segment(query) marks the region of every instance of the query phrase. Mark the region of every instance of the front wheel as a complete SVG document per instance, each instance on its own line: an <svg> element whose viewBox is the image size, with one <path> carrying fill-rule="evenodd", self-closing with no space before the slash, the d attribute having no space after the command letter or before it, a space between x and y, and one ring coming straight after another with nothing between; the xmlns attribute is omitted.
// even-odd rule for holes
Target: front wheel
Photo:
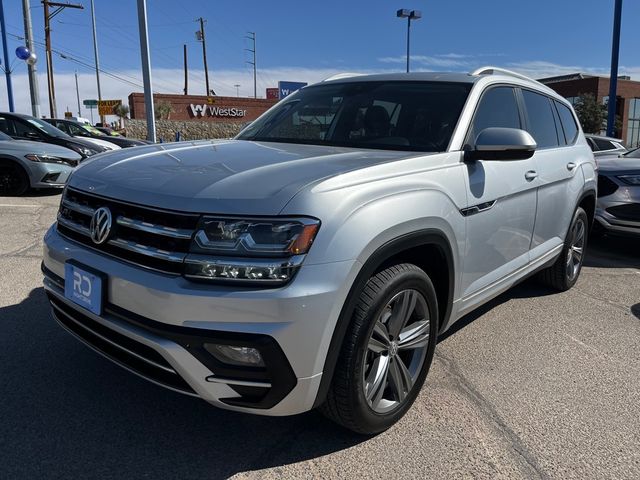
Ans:
<svg viewBox="0 0 640 480"><path fill-rule="evenodd" d="M29 188L29 179L23 168L12 161L6 160L0 160L0 195L13 196L19 196L25 193Z"/></svg>
<svg viewBox="0 0 640 480"><path fill-rule="evenodd" d="M545 284L559 291L565 291L571 288L576 282L579 276L585 256L588 236L588 218L584 209L578 207L575 212L569 229L567 234L562 252L554 264L550 267L540 272L540 280Z"/></svg>
<svg viewBox="0 0 640 480"><path fill-rule="evenodd" d="M435 289L430 279L424 271L412 264L400 264L387 268L370 278L361 294L343 344L326 401L320 409L330 419L355 432L366 434L375 434L388 428L399 420L412 405L424 382L433 357L437 337L438 311Z"/></svg>

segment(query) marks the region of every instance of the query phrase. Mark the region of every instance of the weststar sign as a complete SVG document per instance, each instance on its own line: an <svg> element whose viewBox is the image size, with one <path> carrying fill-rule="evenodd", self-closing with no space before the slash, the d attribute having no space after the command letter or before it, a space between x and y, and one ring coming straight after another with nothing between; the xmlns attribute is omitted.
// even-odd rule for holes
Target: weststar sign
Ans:
<svg viewBox="0 0 640 480"><path fill-rule="evenodd" d="M247 110L236 107L220 107L213 105L201 104L191 104L189 108L193 117L202 117L206 116L219 117L233 117L240 118L246 116Z"/></svg>

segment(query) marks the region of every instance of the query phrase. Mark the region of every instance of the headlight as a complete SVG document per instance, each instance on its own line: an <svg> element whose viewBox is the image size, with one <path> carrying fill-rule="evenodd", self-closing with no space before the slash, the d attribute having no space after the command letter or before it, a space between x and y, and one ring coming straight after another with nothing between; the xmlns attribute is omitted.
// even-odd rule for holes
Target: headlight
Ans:
<svg viewBox="0 0 640 480"><path fill-rule="evenodd" d="M319 227L319 221L310 219L261 219L219 218L203 217L195 237L193 252L237 256L253 256L284 257L303 254L307 253L314 239Z"/></svg>
<svg viewBox="0 0 640 480"><path fill-rule="evenodd" d="M640 175L624 175L616 177L625 183L634 186L640 186Z"/></svg>
<svg viewBox="0 0 640 480"><path fill-rule="evenodd" d="M191 248L191 253L185 260L185 277L192 279L214 280L226 283L250 283L275 286L286 283L293 278L312 244L320 225L318 220L305 218L285 219L225 218L203 217L194 238Z"/></svg>
<svg viewBox="0 0 640 480"><path fill-rule="evenodd" d="M46 155L28 154L24 156L29 160L35 162L44 163L67 164L65 165L75 166L77 163L77 161L60 157Z"/></svg>
<svg viewBox="0 0 640 480"><path fill-rule="evenodd" d="M85 157L86 157L99 153L97 150L90 149L86 147L73 144L68 146L81 155Z"/></svg>

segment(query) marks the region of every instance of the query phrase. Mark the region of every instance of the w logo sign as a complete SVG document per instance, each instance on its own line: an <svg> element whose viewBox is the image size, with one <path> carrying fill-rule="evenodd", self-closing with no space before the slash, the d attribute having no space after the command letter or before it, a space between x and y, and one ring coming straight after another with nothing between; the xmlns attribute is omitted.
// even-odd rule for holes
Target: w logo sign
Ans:
<svg viewBox="0 0 640 480"><path fill-rule="evenodd" d="M196 117L200 116L200 117L204 116L204 115L206 111L207 105L197 105L191 104L190 107L191 112L194 117Z"/></svg>

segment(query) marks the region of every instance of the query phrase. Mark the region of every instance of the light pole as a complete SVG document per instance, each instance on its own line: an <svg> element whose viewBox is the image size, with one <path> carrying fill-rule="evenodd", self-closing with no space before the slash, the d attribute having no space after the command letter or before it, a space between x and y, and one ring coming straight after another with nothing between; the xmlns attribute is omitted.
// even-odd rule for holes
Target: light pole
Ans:
<svg viewBox="0 0 640 480"><path fill-rule="evenodd" d="M145 105L145 109L147 125L147 139L155 144L156 140L155 121L151 72L151 64L149 50L149 44L147 20L147 13L146 0L137 0L139 31L144 91Z"/></svg>
<svg viewBox="0 0 640 480"><path fill-rule="evenodd" d="M406 57L406 72L409 73L410 69L410 34L411 20L419 20L422 16L421 12L416 10L403 9L399 9L396 14L398 18L407 18L407 34Z"/></svg>
<svg viewBox="0 0 640 480"><path fill-rule="evenodd" d="M236 96L239 97L239 89L241 85L239 84L234 84L234 86L236 89Z"/></svg>
<svg viewBox="0 0 640 480"><path fill-rule="evenodd" d="M11 67L9 61L7 40L5 23L4 8L2 0L0 0L0 27L2 30L3 52L4 60L4 70L6 78L7 89L9 109L10 112L14 112L14 107L13 94L11 74Z"/></svg>
<svg viewBox="0 0 640 480"><path fill-rule="evenodd" d="M607 131L608 136L613 137L615 133L615 119L617 103L617 85L618 69L619 55L620 33L622 5L622 0L615 0L614 20L611 61L610 84L608 106Z"/></svg>

